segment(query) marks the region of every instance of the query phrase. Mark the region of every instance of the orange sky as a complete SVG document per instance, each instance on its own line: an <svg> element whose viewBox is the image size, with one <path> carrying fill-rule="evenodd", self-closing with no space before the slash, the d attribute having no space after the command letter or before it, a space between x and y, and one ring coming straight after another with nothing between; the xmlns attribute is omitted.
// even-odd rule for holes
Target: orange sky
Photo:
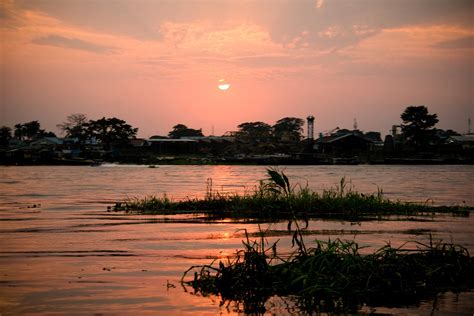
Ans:
<svg viewBox="0 0 474 316"><path fill-rule="evenodd" d="M73 113L84 113L91 119L116 116L139 128L139 136L164 135L177 123L183 123L193 128L202 128L205 134L210 134L213 125L216 134L221 134L246 121L263 121L271 124L285 116L305 117L310 114L316 117L316 133L338 127L351 128L355 117L361 130L375 130L386 134L393 124L400 124L400 115L407 105L425 105L440 117L439 127L467 131L467 117L473 117L474 30L473 26L474 2L451 0L362 0L358 1L332 0L262 0L258 1L218 0L135 1L71 0L0 0L1 75L0 98L0 125L12 125L38 119L44 128L57 132L56 125ZM228 91L221 91L216 87L222 77L232 86Z"/></svg>

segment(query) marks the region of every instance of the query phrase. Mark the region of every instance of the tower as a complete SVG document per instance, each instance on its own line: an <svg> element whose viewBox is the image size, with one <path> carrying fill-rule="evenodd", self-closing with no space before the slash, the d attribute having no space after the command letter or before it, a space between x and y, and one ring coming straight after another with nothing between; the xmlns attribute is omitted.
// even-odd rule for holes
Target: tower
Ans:
<svg viewBox="0 0 474 316"><path fill-rule="evenodd" d="M314 138L314 120L315 120L314 116L311 115L307 117L307 138L311 140L315 139Z"/></svg>

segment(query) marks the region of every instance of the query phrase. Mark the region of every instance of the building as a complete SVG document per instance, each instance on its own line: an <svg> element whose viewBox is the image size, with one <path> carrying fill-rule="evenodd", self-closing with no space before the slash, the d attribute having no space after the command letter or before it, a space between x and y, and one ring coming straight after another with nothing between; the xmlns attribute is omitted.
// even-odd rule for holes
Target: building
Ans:
<svg viewBox="0 0 474 316"><path fill-rule="evenodd" d="M366 154L369 150L373 142L359 133L347 132L349 133L340 133L322 137L317 140L314 146L317 152L332 156L333 157L349 157L358 156Z"/></svg>

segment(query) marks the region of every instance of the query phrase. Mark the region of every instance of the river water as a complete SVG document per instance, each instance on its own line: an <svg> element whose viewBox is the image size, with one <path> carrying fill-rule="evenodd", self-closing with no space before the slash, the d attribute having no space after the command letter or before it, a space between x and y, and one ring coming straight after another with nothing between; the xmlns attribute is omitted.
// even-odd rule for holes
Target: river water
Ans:
<svg viewBox="0 0 474 316"><path fill-rule="evenodd" d="M197 315L240 314L243 307L233 302L222 304L218 297L202 297L179 285L182 273L192 265L209 264L214 258L226 258L242 247L243 227L252 233L259 229L257 225L227 220L209 222L196 215L176 216L166 215L144 216L107 212L107 207L127 198L166 194L175 199L203 196L212 178L212 190L227 192L241 192L253 189L259 179L265 178L265 166L159 166L152 168L137 166L104 165L97 167L53 167L45 166L23 167L0 167L0 315L37 313L44 314L126 314ZM336 185L343 176L360 192L374 193L381 187L386 197L394 199L449 205L461 204L474 205L473 182L474 166L364 166L287 166L285 171L292 182L307 185L317 192ZM427 241L431 232L433 238L463 244L474 254L474 221L472 216L466 217L440 216L419 221L385 220L353 223L344 221L314 220L309 223L307 240L335 238L354 239L369 250L382 246L389 241L396 246L406 241ZM474 311L474 293L457 294L441 294L436 302L423 302L419 305L402 308L375 308L376 313L405 314L471 315ZM278 246L290 252L290 237L286 230L287 222L260 224L261 228L268 231L270 242L280 239ZM273 297L266 304L268 314L297 314L288 298Z"/></svg>

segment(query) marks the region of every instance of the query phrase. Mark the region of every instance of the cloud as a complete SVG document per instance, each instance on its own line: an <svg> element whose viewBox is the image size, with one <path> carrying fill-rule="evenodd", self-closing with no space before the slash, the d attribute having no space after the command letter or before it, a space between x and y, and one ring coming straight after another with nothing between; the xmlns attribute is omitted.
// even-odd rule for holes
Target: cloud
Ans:
<svg viewBox="0 0 474 316"><path fill-rule="evenodd" d="M298 56L286 54L281 54L277 55L267 55L245 56L232 58L230 62L243 66L252 68L256 68L263 67L263 68L270 67L288 68L295 67L305 67L318 65L322 62L320 61L321 55L304 55Z"/></svg>
<svg viewBox="0 0 474 316"><path fill-rule="evenodd" d="M13 29L17 27L23 23L22 19L20 15L15 9L14 4L12 0L3 0L5 1L0 1L0 29Z"/></svg>
<svg viewBox="0 0 474 316"><path fill-rule="evenodd" d="M225 56L243 55L249 53L263 52L281 47L272 42L270 36L267 31L258 25L253 23L242 23L230 22L217 27L213 24L205 21L195 21L187 23L173 23L169 22L161 24L160 31L163 39L161 43L173 49L175 54L192 54L193 57L197 55L202 56L212 55Z"/></svg>
<svg viewBox="0 0 474 316"><path fill-rule="evenodd" d="M323 6L324 0L316 0L316 8L319 9Z"/></svg>
<svg viewBox="0 0 474 316"><path fill-rule="evenodd" d="M69 38L58 35L49 35L44 37L40 37L32 40L34 44L54 46L57 47L67 48L81 50L95 53L100 54L112 53L114 49L111 47L93 43L88 41L86 41L76 38Z"/></svg>
<svg viewBox="0 0 474 316"><path fill-rule="evenodd" d="M474 47L474 35L470 35L470 36L463 37L451 40L449 40L441 41L433 45L434 48L449 49L473 49Z"/></svg>
<svg viewBox="0 0 474 316"><path fill-rule="evenodd" d="M424 27L436 25L460 25L462 29L472 24L471 12L474 8L474 0L414 0L406 1L388 0L380 1L364 0L352 2L341 0L323 0L273 1L270 7L267 1L158 1L138 0L131 2L126 0L104 1L97 0L81 1L43 0L2 0L8 4L8 16L19 15L30 21L32 14L40 16L42 23L30 22L30 38L36 38L33 43L84 50L102 55L113 50L108 46L118 47L127 56L137 53L140 60L157 56L170 55L180 62L197 57L223 58L235 65L258 65L259 58L244 60L245 56L276 55L317 55L326 51L338 52L354 49L367 39L373 38L386 30L415 26ZM278 66L288 59L269 56L261 59L263 67ZM177 61L149 60L148 65L175 67ZM63 38L52 37L47 34L61 34ZM311 58L296 63L312 63ZM233 57L244 57L243 60L232 60ZM436 38L440 42L448 38ZM62 31L58 26L68 29Z"/></svg>
<svg viewBox="0 0 474 316"><path fill-rule="evenodd" d="M151 1L143 0L129 1L125 0L105 1L96 0L82 1L46 0L42 1L32 0L15 0L16 8L32 11L38 11L73 25L102 33L115 34L132 37L142 40L161 40L160 24L167 23L188 23L192 21L208 21L214 25L222 25L232 20L250 21L261 26L269 32L276 41L283 43L292 39L305 29L317 33L335 25L344 28L365 24L371 29L392 28L416 25L425 25L454 24L472 27L472 10L474 10L474 0L411 0L407 1L391 0L377 1L365 0L357 1L335 0L330 1L316 0L280 1L262 1L220 1L216 0L204 1Z"/></svg>

